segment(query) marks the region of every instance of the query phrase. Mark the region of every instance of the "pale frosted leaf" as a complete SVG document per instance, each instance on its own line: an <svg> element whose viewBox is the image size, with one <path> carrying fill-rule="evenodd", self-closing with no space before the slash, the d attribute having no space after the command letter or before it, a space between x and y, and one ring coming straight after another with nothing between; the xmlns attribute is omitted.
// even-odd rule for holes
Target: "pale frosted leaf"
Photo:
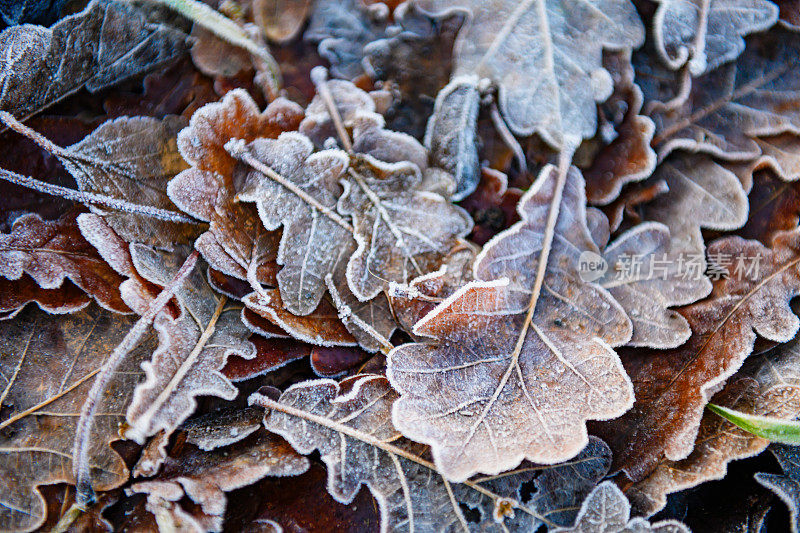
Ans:
<svg viewBox="0 0 800 533"><path fill-rule="evenodd" d="M425 461L414 461L399 454L409 454L413 457L424 455L424 447L404 439L391 423L391 407L397 396L383 376L362 375L347 379L339 384L332 380L307 381L293 386L283 393L278 402L292 409L296 416L274 408L265 415L265 427L287 439L297 451L306 454L318 449L328 468L328 491L338 502L349 503L354 499L362 485L366 485L377 501L381 512L381 531L462 531L467 525L458 503L482 497L469 486L450 485ZM489 518L474 526L492 531L499 527ZM257 394L250 397L250 403L270 407L264 396ZM308 415L326 422L327 426L303 417ZM393 447L389 450L379 447L376 443L387 443Z"/></svg>
<svg viewBox="0 0 800 533"><path fill-rule="evenodd" d="M477 187L480 177L480 171L476 133L480 96L477 86L478 79L473 75L454 79L438 93L432 114L428 123L425 136L425 145L431 153L431 159L435 165L447 170L455 178L457 185L453 200L458 201L472 193Z"/></svg>
<svg viewBox="0 0 800 533"><path fill-rule="evenodd" d="M694 449L688 457L679 461L662 461L649 476L626 490L626 494L639 513L651 515L665 506L668 494L687 489L709 480L721 479L726 475L728 462L758 455L768 447L769 441L740 429L713 412L706 411L703 415ZM791 343L749 360L724 389L713 397L713 402L745 413L791 420L800 415L800 373L797 368L800 363L800 348L796 340Z"/></svg>
<svg viewBox="0 0 800 533"><path fill-rule="evenodd" d="M662 60L672 69L677 69L687 63L692 75L699 76L737 58L745 48L743 36L765 30L775 24L778 18L778 7L768 0L657 0L660 4L653 20L656 49Z"/></svg>
<svg viewBox="0 0 800 533"><path fill-rule="evenodd" d="M762 152L753 137L774 135L784 132L800 133L800 108L797 104L797 95L800 88L800 69L796 68L800 60L800 35L777 29L767 35L750 39L747 47L738 60L692 81L691 93L683 104L674 109L654 111L651 115L656 125L656 134L652 144L662 159L674 149L684 149L695 152L700 151L731 160L744 160L756 157ZM639 54L643 64L637 64L637 81L643 89L646 100L663 100L675 96L663 91L674 84L674 74L664 71L650 60Z"/></svg>
<svg viewBox="0 0 800 533"><path fill-rule="evenodd" d="M661 223L647 222L636 226L620 235L615 241L603 247L601 254L606 270L604 274L597 279L597 283L606 288L626 312L633 325L633 334L628 346L647 346L655 348L671 348L683 344L692 333L687 320L669 307L689 304L707 295L710 290L709 282L702 276L685 276L680 267L680 254L672 251L669 229ZM609 237L607 222L602 230L592 236L598 243L607 242Z"/></svg>
<svg viewBox="0 0 800 533"><path fill-rule="evenodd" d="M294 315L307 315L317 307L325 291L324 277L333 270L341 247L348 245L352 238L348 231L317 207L273 179L255 170L249 170L238 196L241 201L255 203L264 228L271 231L284 228L276 261L282 266L277 278L283 304ZM257 139L246 148L253 157L276 172L322 207L332 211L335 207L340 188L339 181L350 163L346 153L339 150L329 150L313 153L313 144L303 134L287 132L274 139Z"/></svg>
<svg viewBox="0 0 800 533"><path fill-rule="evenodd" d="M125 117L105 122L80 142L69 147L69 153L80 157L62 159L82 190L121 199L135 204L151 206L165 210L178 211L167 195L167 182L187 167L178 151L176 140L177 133L186 123L182 117L168 116L163 121L148 117ZM176 244L183 244L196 237L198 231L196 226L163 221L143 216L98 209L116 233L129 242L138 242L163 248L170 248Z"/></svg>
<svg viewBox="0 0 800 533"><path fill-rule="evenodd" d="M0 474L5 481L0 496L0 529L28 532L35 529L45 520L45 500L36 487L57 483L73 483L72 453L78 419L94 378L106 358L121 341L135 321L133 317L115 315L92 305L71 315L49 316L34 308L25 309L15 320L0 323L0 367L5 378L0 394L3 410L0 441ZM141 375L138 365L149 356L155 345L154 336L148 336L128 356L113 378L108 391L98 401L100 415L95 418L89 457L93 485L96 490L108 490L124 483L128 477L128 471L123 461L108 444L119 439L118 424L124 421L125 408Z"/></svg>
<svg viewBox="0 0 800 533"><path fill-rule="evenodd" d="M548 165L520 202L519 210L522 220L490 241L475 261L476 278L436 307L414 327L414 334L435 338L429 342L401 345L389 354L388 377L401 395L394 408L394 422L405 436L431 445L437 465L448 478L459 480L477 472L497 473L515 466L523 459L552 464L574 457L587 443L585 420L616 418L633 405L632 387L612 347L624 344L631 338L631 324L622 308L605 290L578 277L578 262L581 251L599 252L586 227L584 184L579 172L572 167L567 175L543 287L530 323L526 317L542 243L546 216L555 191L557 170Z"/></svg>
<svg viewBox="0 0 800 533"><path fill-rule="evenodd" d="M159 348L153 353L152 360L142 364L147 379L137 387L128 409L126 437L139 442L161 430L170 433L196 409L196 396L211 395L231 400L239 392L221 372L229 355L251 358L255 356L255 348L247 339L251 335L240 319L240 307L215 294L208 285L200 269L195 269L184 285L175 292L179 305L179 315L174 318L166 308L155 319L154 326L159 336ZM162 254L142 245L131 245L131 253L136 270L147 281L163 286L171 279L182 263L179 256ZM132 279L123 284L123 296L138 313L144 312L149 301L141 290L139 281Z"/></svg>
<svg viewBox="0 0 800 533"><path fill-rule="evenodd" d="M251 484L267 476L289 476L302 474L309 468L309 461L295 452L286 442L276 436L267 434L263 429L259 433L241 442L212 451L192 449L176 458L167 457L159 474L152 479L132 484L130 491L148 495L148 508L155 512L162 528L171 523L182 531L222 531L223 519L227 504L226 493ZM200 508L190 511L179 508L178 500L188 498ZM197 526L187 528L183 519L185 515L192 515L189 523Z"/></svg>
<svg viewBox="0 0 800 533"><path fill-rule="evenodd" d="M500 109L511 130L518 135L540 134L553 147L577 146L581 138L592 137L596 128L596 102L609 96L610 80L601 63L603 49L620 49L640 46L644 40L644 28L632 3L627 0L591 0L580 2L565 0L531 0L521 3L515 0L418 0L415 4L436 15L443 15L458 9L469 11L472 15L456 41L454 76L471 75L489 79L497 85Z"/></svg>
<svg viewBox="0 0 800 533"><path fill-rule="evenodd" d="M554 533L643 533L647 532L666 533L689 533L690 529L680 522L672 520L666 520L652 524L641 518L630 518L630 504L620 489L612 481L606 481L594 489L582 505L577 517L575 526L570 528L559 528L550 530Z"/></svg>
<svg viewBox="0 0 800 533"><path fill-rule="evenodd" d="M427 264L445 256L456 243L457 239L465 237L472 228L472 220L464 210L454 205L438 192L448 189L452 177L444 173L432 173L424 180L418 167L410 163L384 163L368 156L356 162L343 184L345 190L338 203L338 211L353 218L354 237L359 246L348 262L347 273L348 283L354 295L361 300L372 299L391 282L403 283L428 271Z"/></svg>
<svg viewBox="0 0 800 533"><path fill-rule="evenodd" d="M95 92L159 66L179 56L185 49L185 34L167 26L149 22L141 11L129 3L110 0L94 0L82 11L61 20L51 28L29 25L18 25L6 29L0 36L0 85L4 86L0 98L0 108L21 119L26 118L83 88Z"/></svg>

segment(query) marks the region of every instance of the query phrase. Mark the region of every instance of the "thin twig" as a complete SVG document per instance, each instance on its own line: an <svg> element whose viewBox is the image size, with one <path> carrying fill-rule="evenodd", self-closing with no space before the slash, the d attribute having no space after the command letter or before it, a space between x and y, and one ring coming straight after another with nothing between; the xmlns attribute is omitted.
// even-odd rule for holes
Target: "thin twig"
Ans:
<svg viewBox="0 0 800 533"><path fill-rule="evenodd" d="M91 475L88 459L92 427L98 406L98 401L103 395L115 372L130 351L134 349L149 328L156 316L169 301L195 267L199 256L198 251L192 251L173 278L149 305L146 311L130 330L105 362L100 373L95 380L84 403L76 430L73 452L73 472L76 482L76 504L80 509L84 510L95 501L95 495L91 483Z"/></svg>
<svg viewBox="0 0 800 533"><path fill-rule="evenodd" d="M327 70L323 67L318 66L313 68L310 74L311 79L315 86L327 109L342 144L344 148L348 153L352 153L353 149L352 143L343 122L330 89L327 84Z"/></svg>
<svg viewBox="0 0 800 533"><path fill-rule="evenodd" d="M494 98L492 98L489 103L490 117L501 139L504 143L513 153L521 172L527 171L527 163L524 151L519 143L506 124L499 111Z"/></svg>

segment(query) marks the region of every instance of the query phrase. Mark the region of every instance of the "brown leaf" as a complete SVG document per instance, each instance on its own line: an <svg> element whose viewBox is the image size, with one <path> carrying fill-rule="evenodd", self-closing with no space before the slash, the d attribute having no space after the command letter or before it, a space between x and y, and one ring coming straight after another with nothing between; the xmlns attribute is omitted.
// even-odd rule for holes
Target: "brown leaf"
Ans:
<svg viewBox="0 0 800 533"><path fill-rule="evenodd" d="M0 320L14 318L29 302L36 302L41 309L52 314L62 314L74 312L85 307L91 302L91 298L75 284L66 279L57 289L43 289L28 274L24 274L18 279L13 281L0 277Z"/></svg>
<svg viewBox="0 0 800 533"><path fill-rule="evenodd" d="M209 452L191 450L176 458L167 457L160 474L153 479L132 484L131 491L148 495L147 508L155 515L160 530L175 531L221 531L223 517L227 504L225 493L252 484L266 476L289 476L301 474L309 468L309 460L297 454L284 440L263 431L237 444ZM199 507L187 510L178 502L183 498L188 498Z"/></svg>
<svg viewBox="0 0 800 533"><path fill-rule="evenodd" d="M615 467L623 469L634 482L644 479L664 458L676 461L685 458L692 452L705 405L726 380L737 371L752 350L757 334L771 341L786 342L794 336L800 323L789 307L790 299L800 293L800 231L778 233L769 249L757 242L731 237L714 242L708 249L709 256L728 266L730 277L717 281L709 298L679 310L692 327L693 335L684 346L664 352L626 351L621 358L633 382L637 401L631 411L619 419L599 426L600 434L615 452ZM758 271L746 270L757 263Z"/></svg>
<svg viewBox="0 0 800 533"><path fill-rule="evenodd" d="M293 39L302 28L310 11L312 0L291 0L287 1L281 0L254 0L252 7L254 20L266 37L273 42L282 43Z"/></svg>
<svg viewBox="0 0 800 533"><path fill-rule="evenodd" d="M194 41L190 51L193 63L203 74L213 77L234 77L244 71L253 70L252 56L247 50L233 45L221 39L217 35L195 23L190 36Z"/></svg>
<svg viewBox="0 0 800 533"><path fill-rule="evenodd" d="M68 280L92 297L104 308L120 313L127 313L131 311L121 299L119 287L123 280L103 259L81 233L76 222L77 212L73 211L57 221L49 222L34 214L24 215L15 221L10 234L0 234L0 276L10 280L20 280L26 273L43 289L58 289ZM57 295L50 293L49 297L41 293L37 296L31 295L30 283L23 278L21 282L20 293L16 296L17 302L23 305L28 301L55 297L57 306L68 301L76 302L76 292L67 287Z"/></svg>
<svg viewBox="0 0 800 533"><path fill-rule="evenodd" d="M749 195L750 215L747 223L736 233L744 238L751 239L757 239L767 246L777 232L791 230L799 226L800 218L800 185L796 182L788 183L777 177L771 172L757 172L754 176L754 186Z"/></svg>
<svg viewBox="0 0 800 533"><path fill-rule="evenodd" d="M318 375L322 377L336 377L340 376L346 372L356 368L369 359L370 354L359 348L355 347L314 347L311 351L311 356L310 360L313 371Z"/></svg>
<svg viewBox="0 0 800 533"><path fill-rule="evenodd" d="M25 309L15 320L0 323L0 367L7 379L0 396L3 409L0 438L0 476L13 482L4 484L0 512L0 527L5 530L32 531L44 520L44 500L36 488L41 485L63 482L74 483L71 460L77 422L94 377L107 357L135 322L135 318L111 314L94 304L71 315L50 316L34 308ZM128 477L126 465L108 444L119 439L118 424L124 420L125 407L141 374L138 365L153 351L155 340L150 336L132 352L116 373L109 390L99 400L101 415L95 420L93 441L90 451L93 485L98 490L108 490L124 483Z"/></svg>
<svg viewBox="0 0 800 533"><path fill-rule="evenodd" d="M765 37L751 39L746 49L736 62L728 64L693 81L691 92L685 103L673 110L657 110L651 115L656 125L656 133L653 144L661 160L673 150L683 149L695 152L699 151L730 160L744 160L757 157L762 153L754 138L778 134L789 131L800 133L800 113L794 99L800 84L796 66L800 58L800 36L789 32L775 30ZM671 75L660 71L657 66L651 64L640 69L638 80L645 94L645 98L651 100L666 99L659 84L670 84Z"/></svg>
<svg viewBox="0 0 800 533"><path fill-rule="evenodd" d="M476 280L457 291L415 325L413 332L436 340L399 346L389 354L388 377L402 396L395 405L393 421L405 436L431 445L437 467L450 479L461 480L476 472L494 474L516 466L523 459L550 464L572 458L587 444L585 420L611 418L623 414L633 403L632 387L612 347L624 344L631 338L631 323L622 308L603 288L582 281L578 274L579 256L583 250L599 252L586 227L584 181L575 167L567 174L544 284L534 312L529 308L547 214L556 190L556 169L548 165L520 202L519 210L522 220L490 241L475 261Z"/></svg>
<svg viewBox="0 0 800 533"><path fill-rule="evenodd" d="M255 348L247 339L251 335L240 319L241 308L214 293L207 284L202 273L197 268L175 294L179 303L178 316L173 316L167 308L157 315L154 325L159 337L159 346L152 356L152 360L142 364L147 379L137 386L127 411L128 427L125 432L126 437L140 443L160 430L170 433L195 410L197 395L212 395L232 400L239 392L221 372L229 355L235 354L245 358L255 357ZM162 286L166 285L184 261L180 255L167 255L142 245L134 244L130 249L135 270L147 281ZM136 278L125 281L122 289L126 302L139 313L145 312L152 297Z"/></svg>
<svg viewBox="0 0 800 533"><path fill-rule="evenodd" d="M245 359L238 356L230 357L222 371L227 378L235 382L241 381L265 374L298 359L306 357L311 353L312 347L305 343L290 339L266 338L254 335L248 340L256 346L256 355L251 359Z"/></svg>
<svg viewBox="0 0 800 533"><path fill-rule="evenodd" d="M480 245L484 245L490 238L518 221L520 217L515 209L524 191L513 187L508 187L508 178L504 173L485 167L481 170L481 178L475 191L459 203L471 216L474 221L472 232L469 236L470 240Z"/></svg>
<svg viewBox="0 0 800 533"><path fill-rule="evenodd" d="M626 184L643 180L650 176L656 167L656 155L650 145L655 129L653 121L649 118L640 114L643 102L642 92L634 82L634 72L630 62L630 51L625 52L607 53L604 59L604 66L611 74L614 81L614 91L607 101L601 106L601 111L605 111L616 130L615 137L596 154L591 165L584 173L587 189L587 200L593 204L606 205L615 199Z"/></svg>
<svg viewBox="0 0 800 533"><path fill-rule="evenodd" d="M81 190L105 195L137 204L150 206L169 211L178 211L167 195L167 182L187 167L179 154L175 138L178 132L186 123L182 117L169 116L162 120L146 117L125 117L105 122L80 142L69 147L70 158L61 158L65 165L75 178ZM192 224L168 222L135 214L110 212L106 209L95 209L123 239L169 249L176 245L191 242L199 233L199 228Z"/></svg>
<svg viewBox="0 0 800 533"><path fill-rule="evenodd" d="M701 421L694 449L688 457L679 461L662 461L648 477L626 489L626 494L639 513L650 515L664 507L668 494L696 486L705 481L723 478L727 472L727 464L732 461L757 455L766 449L770 442L735 426L715 413L706 410ZM751 414L793 420L800 414L800 375L797 368L800 363L800 346L794 341L750 360L745 365L713 399L713 403Z"/></svg>
<svg viewBox="0 0 800 533"><path fill-rule="evenodd" d="M249 269L254 269L255 278L261 283L270 284L275 283L274 270L269 260L276 252L276 237L265 231L253 206L239 202L236 195L239 191L240 183L234 174L237 162L223 147L229 140L236 138L248 141L262 137L275 138L283 131L296 129L303 116L302 108L284 99L277 99L262 113L249 95L243 90L230 91L220 102L205 105L193 115L189 127L182 130L178 137L178 146L184 158L193 167L182 172L169 182L167 191L172 201L184 211L199 219L210 223L209 230L198 238L195 245L212 267L244 281Z"/></svg>
<svg viewBox="0 0 800 533"><path fill-rule="evenodd" d="M0 97L0 108L23 120L84 87L93 93L166 63L183 53L185 35L177 29L148 21L144 13L132 5L124 2L95 0L81 12L64 18L51 28L29 25L19 25L8 28L0 36L0 49L3 59L0 80L5 89Z"/></svg>

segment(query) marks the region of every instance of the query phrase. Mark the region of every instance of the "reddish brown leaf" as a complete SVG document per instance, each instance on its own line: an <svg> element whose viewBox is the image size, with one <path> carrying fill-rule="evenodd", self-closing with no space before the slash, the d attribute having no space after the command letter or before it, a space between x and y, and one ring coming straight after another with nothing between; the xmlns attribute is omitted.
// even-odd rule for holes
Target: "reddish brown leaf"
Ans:
<svg viewBox="0 0 800 533"><path fill-rule="evenodd" d="M475 224L469 238L474 242L480 245L485 244L490 238L518 221L519 217L516 207L523 193L520 189L507 187L507 176L501 172L488 168L483 168L481 172L481 179L475 191L464 199L460 204L471 216Z"/></svg>
<svg viewBox="0 0 800 533"><path fill-rule="evenodd" d="M249 340L256 346L256 356L251 359L246 359L236 356L230 357L222 372L226 377L235 382L249 379L264 374L300 358L307 357L311 352L312 347L305 343L291 339L265 338L253 334Z"/></svg>
<svg viewBox="0 0 800 533"><path fill-rule="evenodd" d="M782 342L790 340L796 332L800 323L789 307L789 300L800 292L800 230L778 234L768 249L756 241L732 237L717 241L708 247L709 257L730 260L730 278L718 280L709 298L679 310L692 327L693 335L689 341L679 348L654 353L643 350L623 352L622 361L634 384L636 403L631 411L619 419L599 426L600 433L614 450L616 467L622 469L635 481L643 479L664 459L679 460L688 456L693 449L704 407L710 397L741 365L752 350L757 334L771 341ZM754 262L757 256L759 263L758 273L735 270L740 261L745 267Z"/></svg>

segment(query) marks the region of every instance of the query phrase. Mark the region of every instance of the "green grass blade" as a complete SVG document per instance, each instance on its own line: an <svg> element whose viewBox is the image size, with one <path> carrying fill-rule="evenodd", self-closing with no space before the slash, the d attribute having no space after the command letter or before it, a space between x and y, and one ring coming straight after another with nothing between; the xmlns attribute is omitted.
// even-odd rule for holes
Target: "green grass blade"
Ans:
<svg viewBox="0 0 800 533"><path fill-rule="evenodd" d="M721 416L738 427L748 432L771 441L791 445L800 445L800 422L764 416L753 415L709 403L707 407L713 412Z"/></svg>

